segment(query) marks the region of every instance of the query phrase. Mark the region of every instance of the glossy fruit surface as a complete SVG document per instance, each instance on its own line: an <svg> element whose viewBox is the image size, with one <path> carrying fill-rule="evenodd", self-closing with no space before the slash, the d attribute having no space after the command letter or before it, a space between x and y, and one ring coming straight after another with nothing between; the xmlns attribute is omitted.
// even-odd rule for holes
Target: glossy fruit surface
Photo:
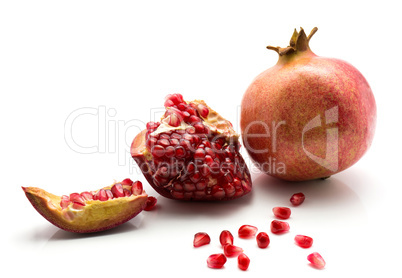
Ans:
<svg viewBox="0 0 402 278"><path fill-rule="evenodd" d="M212 109L203 100L185 101L180 94L167 95L165 102L165 113L159 122L149 122L146 129L137 135L133 141L131 148L131 154L152 187L162 196L173 199L195 201L215 201L236 199L250 192L252 184L249 171L239 151L240 147L239 136L234 130L231 123L225 119Z"/></svg>
<svg viewBox="0 0 402 278"><path fill-rule="evenodd" d="M308 261L310 262L312 266L318 269L323 269L325 267L326 263L323 258L319 253L315 252L313 252L307 256Z"/></svg>
<svg viewBox="0 0 402 278"><path fill-rule="evenodd" d="M271 223L271 232L275 234L281 234L289 231L290 227L288 223L284 221L274 220Z"/></svg>
<svg viewBox="0 0 402 278"><path fill-rule="evenodd" d="M249 258L246 254L242 253L238 256L238 265L239 269L244 270L242 271L246 271L248 268L250 263L250 259Z"/></svg>
<svg viewBox="0 0 402 278"><path fill-rule="evenodd" d="M376 104L371 88L362 74L353 66L342 60L317 56L310 50L309 41L318 28L314 28L308 37L302 28L299 33L295 30L288 47L284 48L267 46L279 54L279 59L276 65L263 72L254 79L243 96L241 107L241 128L243 143L253 161L258 168L267 174L284 180L301 181L328 177L346 169L358 161L370 147L374 134L376 122Z"/></svg>
<svg viewBox="0 0 402 278"><path fill-rule="evenodd" d="M22 187L28 199L36 210L45 218L54 225L64 230L79 233L86 233L102 231L115 227L131 219L143 210L146 204L147 196L141 185L141 193L138 189L132 192L132 185L122 185L122 183L116 183L112 185L92 192L72 193L68 195L58 196L36 187Z"/></svg>
<svg viewBox="0 0 402 278"><path fill-rule="evenodd" d="M254 226L250 225L243 225L239 228L238 232L238 236L241 238L250 238L255 236L258 230L258 228Z"/></svg>
<svg viewBox="0 0 402 278"><path fill-rule="evenodd" d="M295 238L295 243L299 246L303 248L309 248L311 247L313 243L313 239L311 237L303 235L296 235Z"/></svg>
<svg viewBox="0 0 402 278"><path fill-rule="evenodd" d="M267 248L270 243L270 239L267 233L263 232L260 232L256 237L257 244L259 248Z"/></svg>
<svg viewBox="0 0 402 278"><path fill-rule="evenodd" d="M193 244L194 247L200 247L209 244L211 241L210 237L207 233L203 232L198 232L200 233L196 233L194 237Z"/></svg>
<svg viewBox="0 0 402 278"><path fill-rule="evenodd" d="M283 219L287 219L289 218L291 214L291 210L289 208L285 207L274 207L273 210L274 215L278 218Z"/></svg>
<svg viewBox="0 0 402 278"><path fill-rule="evenodd" d="M305 200L305 195L301 192L297 193L296 193L291 196L290 201L293 204L291 205L297 206L301 205Z"/></svg>
<svg viewBox="0 0 402 278"><path fill-rule="evenodd" d="M220 253L218 254L213 254L208 257L207 262L208 267L213 268L214 268L218 269L223 267L227 261L227 259L224 254Z"/></svg>

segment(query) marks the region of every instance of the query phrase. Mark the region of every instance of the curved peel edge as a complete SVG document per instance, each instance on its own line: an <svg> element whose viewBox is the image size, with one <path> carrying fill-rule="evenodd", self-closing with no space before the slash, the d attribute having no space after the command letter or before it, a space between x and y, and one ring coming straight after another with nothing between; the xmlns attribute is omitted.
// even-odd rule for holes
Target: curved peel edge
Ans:
<svg viewBox="0 0 402 278"><path fill-rule="evenodd" d="M39 213L52 224L64 230L77 233L89 233L102 231L110 229L122 224L128 221L137 215L145 208L148 195L144 191L141 195L117 198L106 201L100 201L96 200L90 201L82 210L66 209L63 210L60 206L61 197L57 196L37 187L22 187L23 191L30 202Z"/></svg>

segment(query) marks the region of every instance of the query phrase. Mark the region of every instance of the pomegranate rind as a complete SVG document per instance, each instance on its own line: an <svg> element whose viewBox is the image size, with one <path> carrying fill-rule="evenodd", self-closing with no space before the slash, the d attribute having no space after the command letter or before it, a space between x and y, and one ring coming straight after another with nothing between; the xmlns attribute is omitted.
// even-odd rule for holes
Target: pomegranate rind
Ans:
<svg viewBox="0 0 402 278"><path fill-rule="evenodd" d="M73 204L64 209L60 206L61 197L48 192L38 187L22 187L28 199L36 210L46 219L54 225L64 230L77 233L89 233L102 231L110 229L122 224L128 221L137 215L145 208L148 195L144 192L140 195L134 195L116 198L105 201L93 200L87 201L85 206L80 209L74 209ZM103 189L110 189L110 186Z"/></svg>

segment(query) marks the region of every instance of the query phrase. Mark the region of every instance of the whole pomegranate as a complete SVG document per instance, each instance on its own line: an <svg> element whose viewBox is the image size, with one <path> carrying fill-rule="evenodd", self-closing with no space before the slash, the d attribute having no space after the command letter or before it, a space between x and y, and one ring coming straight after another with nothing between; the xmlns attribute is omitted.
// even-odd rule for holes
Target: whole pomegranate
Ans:
<svg viewBox="0 0 402 278"><path fill-rule="evenodd" d="M185 101L181 94L172 94L167 96L164 104L166 111L160 122L149 122L144 130L137 135L133 141L131 148L131 155L138 164L146 179L155 190L163 196L172 199L196 201L215 201L235 199L250 192L252 183L249 171L239 151L240 147L239 136L234 130L231 123L225 119L201 100Z"/></svg>
<svg viewBox="0 0 402 278"><path fill-rule="evenodd" d="M374 135L376 119L376 106L373 94L366 80L360 72L347 62L337 59L319 57L310 50L309 41L318 28L314 28L307 37L302 27L300 32L294 31L289 46L285 48L268 46L267 48L275 51L280 55L277 64L258 75L245 92L241 106L241 128L243 142L251 158L263 173L286 180L299 181L328 177L346 169L358 161L370 146Z"/></svg>

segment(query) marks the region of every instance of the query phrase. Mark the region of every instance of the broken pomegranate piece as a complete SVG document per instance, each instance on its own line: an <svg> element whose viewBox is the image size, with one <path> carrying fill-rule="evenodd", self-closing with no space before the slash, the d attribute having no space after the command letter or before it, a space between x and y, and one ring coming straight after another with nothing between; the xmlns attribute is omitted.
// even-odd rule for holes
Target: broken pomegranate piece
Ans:
<svg viewBox="0 0 402 278"><path fill-rule="evenodd" d="M148 182L161 195L171 199L200 201L205 200L229 200L241 197L251 191L252 184L249 171L239 151L240 147L239 136L233 129L232 124L213 110L202 100L184 101L180 94L167 95L165 102L166 111L160 122L148 122L144 130L136 136L132 143L131 150L132 157L136 161Z"/></svg>
<svg viewBox="0 0 402 278"><path fill-rule="evenodd" d="M129 220L138 214L145 208L147 200L147 194L142 190L131 193L132 186L119 183L115 183L112 185L93 192L72 193L68 195L57 196L37 187L22 187L28 199L37 211L50 222L63 230L80 233L86 233L102 231L115 227Z"/></svg>

